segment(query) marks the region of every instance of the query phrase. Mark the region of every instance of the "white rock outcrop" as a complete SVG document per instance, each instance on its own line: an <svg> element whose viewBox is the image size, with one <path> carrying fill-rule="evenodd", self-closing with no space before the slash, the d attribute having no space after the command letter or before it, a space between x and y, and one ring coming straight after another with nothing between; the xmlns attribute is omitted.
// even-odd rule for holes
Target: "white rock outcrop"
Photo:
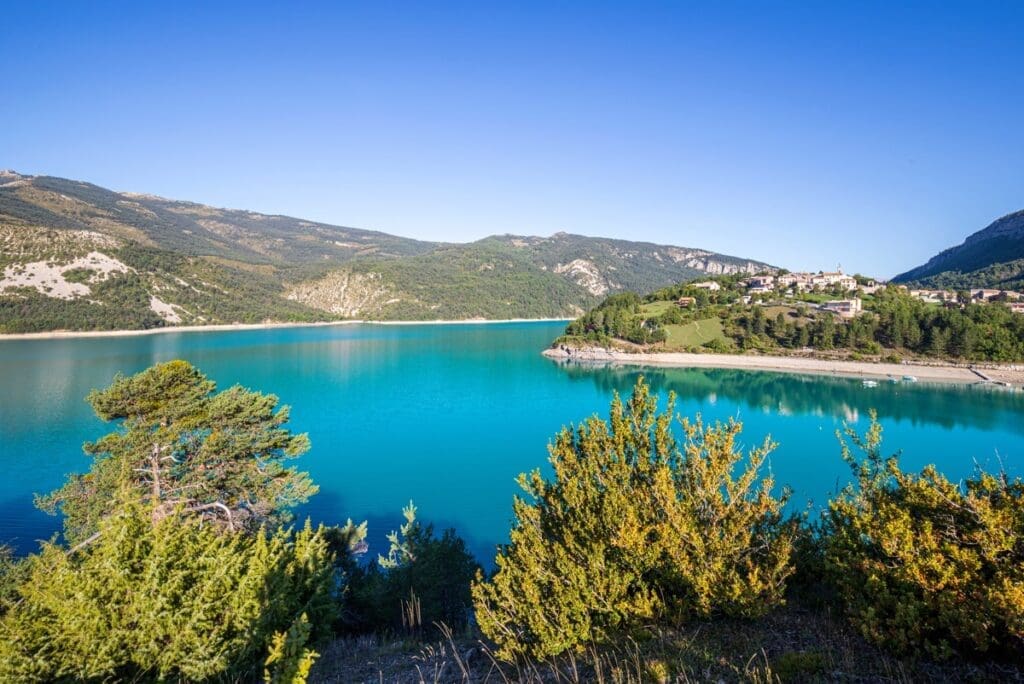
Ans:
<svg viewBox="0 0 1024 684"><path fill-rule="evenodd" d="M121 262L100 252L94 251L84 256L62 263L51 261L37 261L20 264L13 264L5 267L3 277L0 281L0 293L12 289L27 287L32 288L49 297L68 300L86 296L92 293L89 284L104 281L115 274L131 272L133 269ZM86 282L69 282L65 277L65 273L80 269L86 269L92 272Z"/></svg>
<svg viewBox="0 0 1024 684"><path fill-rule="evenodd" d="M385 284L379 273L357 273L347 270L333 271L319 280L297 284L286 294L287 298L324 311L347 317L353 317L374 313L386 304L399 301Z"/></svg>
<svg viewBox="0 0 1024 684"><path fill-rule="evenodd" d="M566 275L592 295L605 295L609 290L609 284L595 264L589 260L581 259L576 259L566 264L558 263L553 271L558 274Z"/></svg>

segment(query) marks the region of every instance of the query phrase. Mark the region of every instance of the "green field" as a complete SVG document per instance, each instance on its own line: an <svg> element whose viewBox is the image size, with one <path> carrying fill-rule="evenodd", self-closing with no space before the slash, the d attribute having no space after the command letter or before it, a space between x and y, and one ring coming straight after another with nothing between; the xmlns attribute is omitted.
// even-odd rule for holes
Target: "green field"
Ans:
<svg viewBox="0 0 1024 684"><path fill-rule="evenodd" d="M714 339L720 339L724 342L730 342L724 335L721 319L712 318L679 325L670 325L664 326L667 334L666 348L678 350L702 346Z"/></svg>
<svg viewBox="0 0 1024 684"><path fill-rule="evenodd" d="M641 306L641 314L645 317L653 317L660 316L672 307L677 305L672 301L656 301L654 302L646 303Z"/></svg>

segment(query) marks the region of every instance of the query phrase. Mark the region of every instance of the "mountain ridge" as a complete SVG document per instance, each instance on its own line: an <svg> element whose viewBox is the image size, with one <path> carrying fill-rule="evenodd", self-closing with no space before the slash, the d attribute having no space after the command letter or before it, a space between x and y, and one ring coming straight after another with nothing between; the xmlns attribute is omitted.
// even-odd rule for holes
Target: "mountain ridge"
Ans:
<svg viewBox="0 0 1024 684"><path fill-rule="evenodd" d="M922 265L895 276L893 282L918 284L923 286L960 288L983 287L1010 288L1024 284L1024 209L1001 216L984 228L968 236L961 244L943 250Z"/></svg>
<svg viewBox="0 0 1024 684"><path fill-rule="evenodd" d="M354 317L387 319L540 318L577 315L607 294L628 289L646 291L694 276L774 270L766 263L695 248L559 233L550 236L492 235L470 243L433 242L281 215L223 208L136 192L116 192L88 182L5 171L0 173L0 332L27 332L61 328L84 329L243 322L329 320Z"/></svg>

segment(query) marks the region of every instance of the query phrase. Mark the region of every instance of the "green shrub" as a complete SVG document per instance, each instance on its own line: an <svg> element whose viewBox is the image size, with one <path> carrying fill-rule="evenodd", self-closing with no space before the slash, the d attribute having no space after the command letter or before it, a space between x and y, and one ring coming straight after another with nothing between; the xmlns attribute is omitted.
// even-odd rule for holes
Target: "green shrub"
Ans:
<svg viewBox="0 0 1024 684"><path fill-rule="evenodd" d="M442 623L454 629L461 629L467 624L472 606L470 586L479 566L453 529L448 529L439 537L435 537L433 525L422 525L416 520L414 507L412 503L403 511L406 521L399 531L389 534L391 546L388 555L367 566L351 566L348 578L348 628L357 631L403 630L416 635L426 626Z"/></svg>
<svg viewBox="0 0 1024 684"><path fill-rule="evenodd" d="M16 559L11 548L5 545L0 545L0 616L2 616L17 599L17 587L23 577L25 565Z"/></svg>
<svg viewBox="0 0 1024 684"><path fill-rule="evenodd" d="M154 524L149 510L134 505L103 520L95 542L73 553L55 544L44 544L40 553L26 559L26 577L18 587L19 600L0 621L0 681L51 681L59 679L131 680L204 679L215 677L251 678L260 674L273 634L289 630L305 613L314 625L330 624L334 603L333 563L322 534L308 527L296 533L284 530L250 535L226 533L194 517L166 517Z"/></svg>
<svg viewBox="0 0 1024 684"><path fill-rule="evenodd" d="M728 342L721 338L715 338L704 343L703 347L707 350L716 353L727 353L731 351L731 348Z"/></svg>
<svg viewBox="0 0 1024 684"><path fill-rule="evenodd" d="M827 672L828 662L821 652L786 652L775 658L771 665L773 672L780 682L798 682L815 681L823 678Z"/></svg>
<svg viewBox="0 0 1024 684"><path fill-rule="evenodd" d="M1008 651L1020 657L1024 651L1024 482L980 472L962 484L951 483L930 465L918 476L899 469L896 457L883 458L880 451L881 429L872 415L872 426L862 438L847 428L846 435L865 455L858 462L844 440L842 452L855 471L856 481L831 503L826 521L825 566L851 621L865 637L898 653L924 652L933 657Z"/></svg>
<svg viewBox="0 0 1024 684"><path fill-rule="evenodd" d="M683 323L684 319L683 315L678 306L670 305L662 314L659 322L663 325L670 325Z"/></svg>
<svg viewBox="0 0 1024 684"><path fill-rule="evenodd" d="M641 378L627 404L614 397L609 422L593 417L576 429L564 428L550 448L554 479L546 482L537 470L519 479L530 500L516 498L511 543L498 551L496 572L488 582L480 575L472 588L477 619L484 634L498 645L498 655L509 660L523 654L541 658L611 639L621 630L658 618L677 623L709 615L755 616L782 602L794 536L794 527L780 518L785 498L773 498L771 477L759 480L760 468L773 445L768 441L747 455L748 462L736 478L732 475L743 456L734 445L742 426L682 421L684 440L680 448L672 431L674 396L664 414L657 411L657 402Z"/></svg>
<svg viewBox="0 0 1024 684"><path fill-rule="evenodd" d="M882 349L881 345L877 342L872 340L862 343L861 348L866 354L871 355L877 355L882 353Z"/></svg>
<svg viewBox="0 0 1024 684"><path fill-rule="evenodd" d="M287 631L275 633L272 638L268 656L265 661L264 680L265 684L305 684L318 654L306 647L312 630L306 614L304 612Z"/></svg>
<svg viewBox="0 0 1024 684"><path fill-rule="evenodd" d="M62 275L65 280L70 283L79 283L84 284L89 283L90 279L98 274L95 270L87 268L74 268L63 271Z"/></svg>

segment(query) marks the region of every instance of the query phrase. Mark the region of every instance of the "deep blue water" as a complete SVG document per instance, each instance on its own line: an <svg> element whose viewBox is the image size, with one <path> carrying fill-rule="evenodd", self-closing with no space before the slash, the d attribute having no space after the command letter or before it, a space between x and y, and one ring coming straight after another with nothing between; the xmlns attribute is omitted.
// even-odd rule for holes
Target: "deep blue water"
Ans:
<svg viewBox="0 0 1024 684"><path fill-rule="evenodd" d="M865 429L869 409L876 408L883 423L887 448L904 450L903 463L914 470L932 462L953 479L969 475L976 462L991 469L1003 464L1012 474L1024 473L1024 393L974 386L892 385L864 388L858 380L745 371L564 367L538 354L564 327L560 322L480 325L350 326L166 334L132 337L0 341L0 540L26 553L59 529L59 520L33 509L32 496L58 487L66 473L87 469L80 443L110 431L82 400L91 388L106 386L117 372L132 373L160 361L184 357L224 388L236 383L275 394L292 407L292 428L309 433L313 449L298 461L322 489L299 513L316 521L370 520L372 553L382 550L383 535L401 521L400 508L413 498L423 519L456 528L482 560L490 560L495 544L506 540L517 473L546 465L546 444L562 425L606 412L613 391L627 392L642 371L661 394L676 391L680 414L743 420L745 445L756 445L769 433L780 445L770 459L777 482L794 488L794 505L821 504L850 474L839 454L834 432L845 420Z"/></svg>

